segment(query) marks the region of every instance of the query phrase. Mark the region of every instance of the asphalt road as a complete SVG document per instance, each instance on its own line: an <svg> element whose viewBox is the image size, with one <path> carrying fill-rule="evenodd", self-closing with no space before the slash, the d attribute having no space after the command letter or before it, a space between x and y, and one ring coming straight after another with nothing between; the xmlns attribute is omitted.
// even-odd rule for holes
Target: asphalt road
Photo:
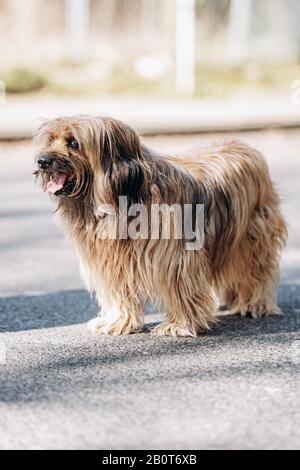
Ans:
<svg viewBox="0 0 300 470"><path fill-rule="evenodd" d="M97 313L97 307L83 289L72 248L63 239L54 222L49 201L34 184L31 143L0 144L0 359L0 449L58 449L200 448L284 449L300 447L299 365L300 361L300 270L299 169L300 131L274 131L250 133L238 136L262 150L267 156L273 176L282 194L284 211L290 226L290 240L282 260L282 272L279 297L285 315L261 320L224 317L214 330L196 340L153 337L146 332L123 338L100 337L90 334L84 323ZM216 136L163 137L147 138L148 143L159 149L171 152L194 146L199 142ZM154 324L163 316L154 309L146 313L146 323Z"/></svg>

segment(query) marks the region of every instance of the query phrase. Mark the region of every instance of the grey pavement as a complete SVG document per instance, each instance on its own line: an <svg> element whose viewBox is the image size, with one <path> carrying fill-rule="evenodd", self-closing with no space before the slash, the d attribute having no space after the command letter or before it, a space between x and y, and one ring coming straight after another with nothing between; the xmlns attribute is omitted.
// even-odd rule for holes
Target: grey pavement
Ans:
<svg viewBox="0 0 300 470"><path fill-rule="evenodd" d="M97 306L83 289L72 247L65 241L55 224L51 205L46 196L34 185L31 142L0 143L0 260L0 449L59 449L199 448L286 449L300 447L300 392L299 375L300 353L300 274L299 169L300 130L253 132L235 135L258 147L266 154L275 181L282 195L284 211L290 225L290 240L283 256L279 300L285 315L261 320L222 317L218 326L209 333L197 339L180 339L153 337L147 332L120 338L98 336L87 331L86 322L96 314ZM179 151L218 136L194 136L147 137L148 144L167 152ZM146 325L156 324L164 316L158 309L152 308L146 312Z"/></svg>
<svg viewBox="0 0 300 470"><path fill-rule="evenodd" d="M85 113L99 115L109 115L127 122L144 134L181 133L249 130L267 128L285 128L296 127L300 125L300 105L294 97L295 91L288 87L281 93L256 93L252 96L239 94L216 100L192 99L193 100L184 99L176 100L153 98L144 99L138 98L80 98L74 99L33 96L20 98L8 95L6 104L0 104L0 140L13 139L31 138L33 132L44 118L53 118L61 115L80 114Z"/></svg>

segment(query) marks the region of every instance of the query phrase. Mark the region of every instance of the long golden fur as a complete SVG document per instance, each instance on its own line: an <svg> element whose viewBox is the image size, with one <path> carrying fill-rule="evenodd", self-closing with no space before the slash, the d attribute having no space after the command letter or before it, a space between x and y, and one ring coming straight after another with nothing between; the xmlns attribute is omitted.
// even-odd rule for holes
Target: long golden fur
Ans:
<svg viewBox="0 0 300 470"><path fill-rule="evenodd" d="M119 121L108 118L78 116L71 118L61 118L46 122L40 128L35 137L40 168L36 171L45 189L59 180L58 175L69 174L65 189L56 192L55 201L65 232L74 242L80 261L82 276L88 289L95 294L101 309L101 314L92 324L95 331L115 335L123 335L143 330L143 303L160 297L166 308L166 320L152 331L158 335L196 336L215 323L219 302L231 312L256 317L278 313L276 294L280 252L285 243L287 232L286 224L280 210L278 195L270 178L267 164L260 153L247 145L234 140L202 147L189 154L174 158L160 155L146 147L131 127ZM98 210L103 204L112 205L118 211L118 196L127 196L131 204L141 203L148 207L155 203L174 204L205 204L205 241L203 249L191 251L185 249L182 240L146 239L103 239L99 235L106 222L106 214Z"/></svg>

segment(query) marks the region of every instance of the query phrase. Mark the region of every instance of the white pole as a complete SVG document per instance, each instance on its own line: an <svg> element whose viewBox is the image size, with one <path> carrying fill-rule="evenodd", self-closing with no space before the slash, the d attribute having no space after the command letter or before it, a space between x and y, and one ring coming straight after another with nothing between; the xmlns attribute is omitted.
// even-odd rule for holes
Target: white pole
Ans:
<svg viewBox="0 0 300 470"><path fill-rule="evenodd" d="M195 0L176 0L176 63L175 67L176 81L176 91L181 94L192 95L195 88L195 29L196 17L195 10Z"/></svg>
<svg viewBox="0 0 300 470"><path fill-rule="evenodd" d="M237 64L242 63L248 58L248 42L251 22L252 4L252 0L231 0L230 4L227 43L227 56L230 63Z"/></svg>
<svg viewBox="0 0 300 470"><path fill-rule="evenodd" d="M24 54L24 48L27 54L30 51L32 35L32 32L34 28L35 16L35 5L33 0L25 2L21 0L14 0L11 4L12 9L11 12L12 16L14 19L14 23L16 34L16 39L15 43L17 46L18 52L20 55Z"/></svg>
<svg viewBox="0 0 300 470"><path fill-rule="evenodd" d="M66 32L68 53L68 57L76 62L79 62L87 58L88 46L90 7L89 0L66 0Z"/></svg>

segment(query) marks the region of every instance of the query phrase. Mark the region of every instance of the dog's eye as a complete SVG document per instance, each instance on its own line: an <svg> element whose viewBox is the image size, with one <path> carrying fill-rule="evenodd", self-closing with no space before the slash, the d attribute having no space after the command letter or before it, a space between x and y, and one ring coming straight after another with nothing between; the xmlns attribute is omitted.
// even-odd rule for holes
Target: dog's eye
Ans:
<svg viewBox="0 0 300 470"><path fill-rule="evenodd" d="M67 146L72 149L74 150L78 150L79 146L79 145L76 139L72 137L67 139Z"/></svg>

